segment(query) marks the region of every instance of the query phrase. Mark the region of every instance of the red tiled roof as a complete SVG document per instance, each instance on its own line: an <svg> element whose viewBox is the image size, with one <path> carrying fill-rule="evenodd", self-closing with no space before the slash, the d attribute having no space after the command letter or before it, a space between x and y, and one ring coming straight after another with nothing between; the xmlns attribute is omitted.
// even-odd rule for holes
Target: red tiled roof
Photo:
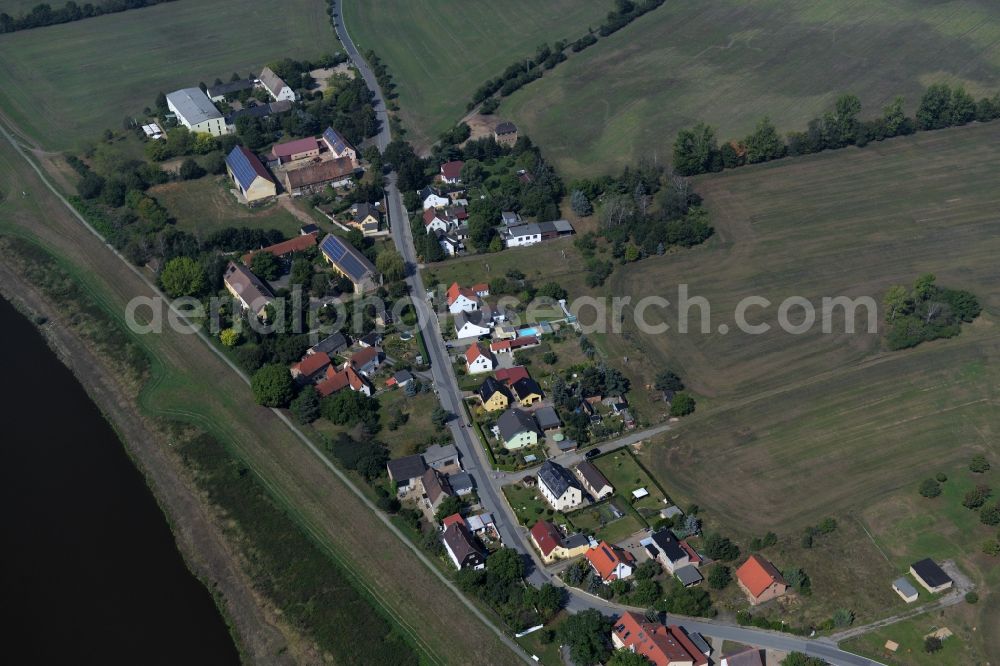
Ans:
<svg viewBox="0 0 1000 666"><path fill-rule="evenodd" d="M302 374L309 377L332 363L330 357L323 352L313 354L308 355L299 362L293 365L291 369L297 370Z"/></svg>
<svg viewBox="0 0 1000 666"><path fill-rule="evenodd" d="M617 566L622 563L630 564L635 561L630 552L623 550L609 544L605 541L601 541L598 546L587 551L586 557L597 571L603 580L613 580L614 572Z"/></svg>
<svg viewBox="0 0 1000 666"><path fill-rule="evenodd" d="M463 161L457 160L459 161L453 161L447 162L441 165L441 174L446 178L451 180L458 179L460 176L462 168L465 165Z"/></svg>
<svg viewBox="0 0 1000 666"><path fill-rule="evenodd" d="M467 362L470 364L476 361L481 356L489 358L488 355L478 342L472 345L466 350L465 354Z"/></svg>
<svg viewBox="0 0 1000 666"><path fill-rule="evenodd" d="M261 252L266 252L279 257L287 255L295 252L300 252L315 246L317 242L317 231L312 233L300 235L296 237L243 255L242 260L245 265L249 265L254 255Z"/></svg>
<svg viewBox="0 0 1000 666"><path fill-rule="evenodd" d="M679 627L673 626L668 628L661 624L648 622L641 616L632 612L626 612L614 624L613 631L620 641L628 648L644 656L655 666L667 666L672 663L692 661L698 666L707 665L707 659L683 634ZM692 653L687 646L693 648Z"/></svg>
<svg viewBox="0 0 1000 666"><path fill-rule="evenodd" d="M470 300L477 302L478 298L475 292L468 288L460 287L457 282L450 286L447 292L447 301L450 306L461 296L464 296Z"/></svg>
<svg viewBox="0 0 1000 666"><path fill-rule="evenodd" d="M345 367L344 373L346 374L349 386L355 391L359 391L364 387L366 383L365 379L356 372L353 367L349 366Z"/></svg>
<svg viewBox="0 0 1000 666"><path fill-rule="evenodd" d="M535 336L523 336L509 341L511 350L527 346L533 346L539 344L539 339Z"/></svg>
<svg viewBox="0 0 1000 666"><path fill-rule="evenodd" d="M695 564L700 563L703 561L699 554L695 550L695 549L688 544L686 540L680 542L680 546L688 555L690 562Z"/></svg>
<svg viewBox="0 0 1000 666"><path fill-rule="evenodd" d="M328 396L341 390L349 385L349 381L346 373L338 370L332 365L327 368L326 374L326 378L316 385L316 389L318 393L323 396Z"/></svg>
<svg viewBox="0 0 1000 666"><path fill-rule="evenodd" d="M363 366L367 364L371 361L376 358L379 353L379 349L376 347L365 347L351 355L350 364L355 368Z"/></svg>
<svg viewBox="0 0 1000 666"><path fill-rule="evenodd" d="M512 384L521 379L530 378L528 371L522 366L515 366L510 368L498 369L495 374L497 380L510 384Z"/></svg>
<svg viewBox="0 0 1000 666"><path fill-rule="evenodd" d="M472 290L477 294L484 293L489 293L489 285L486 283L479 283L472 286Z"/></svg>
<svg viewBox="0 0 1000 666"><path fill-rule="evenodd" d="M490 349L494 352L498 352L511 349L512 347L512 340L498 340L490 343Z"/></svg>
<svg viewBox="0 0 1000 666"><path fill-rule="evenodd" d="M464 527L465 523L464 520L460 513L456 513L447 517L442 520L442 526L446 529L453 524L457 524Z"/></svg>
<svg viewBox="0 0 1000 666"><path fill-rule="evenodd" d="M770 562L753 553L746 562L737 569L736 575L745 588L755 597L759 596L772 584L776 582L786 584L780 573Z"/></svg>
<svg viewBox="0 0 1000 666"><path fill-rule="evenodd" d="M539 521L530 529L530 534L543 555L547 557L555 548L561 544L561 535L555 525L548 521Z"/></svg>
<svg viewBox="0 0 1000 666"><path fill-rule="evenodd" d="M318 149L318 139L311 137L277 144L272 149L272 155L275 157L289 157L293 155Z"/></svg>
<svg viewBox="0 0 1000 666"><path fill-rule="evenodd" d="M436 209L430 208L423 212L423 219L425 226L430 224L438 217Z"/></svg>

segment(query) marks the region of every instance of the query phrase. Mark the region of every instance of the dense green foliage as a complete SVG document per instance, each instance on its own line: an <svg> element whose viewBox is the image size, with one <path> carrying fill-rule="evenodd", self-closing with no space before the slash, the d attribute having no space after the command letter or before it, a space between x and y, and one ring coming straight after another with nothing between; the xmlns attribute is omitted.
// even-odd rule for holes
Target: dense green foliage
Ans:
<svg viewBox="0 0 1000 666"><path fill-rule="evenodd" d="M935 284L935 275L925 274L918 278L910 291L900 285L893 285L883 300L888 328L886 335L887 346L893 350L905 349L933 339L955 337L960 331L961 324L973 321L981 313L981 307L976 296L967 291L942 288Z"/></svg>
<svg viewBox="0 0 1000 666"><path fill-rule="evenodd" d="M175 0L104 0L95 4L88 2L81 6L70 0L61 9L53 9L49 3L41 3L34 6L32 10L18 17L13 17L6 13L0 13L0 33L8 33L23 30L60 24L113 13L150 6Z"/></svg>
<svg viewBox="0 0 1000 666"><path fill-rule="evenodd" d="M547 583L538 589L524 582L525 568L524 561L517 551L507 548L501 548L487 557L485 570L463 569L458 573L458 583L462 590L479 598L495 610L506 626L515 631L546 622L554 616L564 605L565 591Z"/></svg>
<svg viewBox="0 0 1000 666"><path fill-rule="evenodd" d="M160 282L165 292L170 296L176 298L197 296L205 290L207 283L204 268L189 257L177 257L167 262L160 275Z"/></svg>
<svg viewBox="0 0 1000 666"><path fill-rule="evenodd" d="M611 651L609 637L612 623L595 610L591 609L571 615L558 627L557 636L561 643L569 647L571 656L574 662L580 664L592 664L600 662L607 658Z"/></svg>
<svg viewBox="0 0 1000 666"><path fill-rule="evenodd" d="M254 373L251 379L251 386L257 403L267 407L286 407L294 396L294 385L288 367L278 364L270 364L264 366Z"/></svg>

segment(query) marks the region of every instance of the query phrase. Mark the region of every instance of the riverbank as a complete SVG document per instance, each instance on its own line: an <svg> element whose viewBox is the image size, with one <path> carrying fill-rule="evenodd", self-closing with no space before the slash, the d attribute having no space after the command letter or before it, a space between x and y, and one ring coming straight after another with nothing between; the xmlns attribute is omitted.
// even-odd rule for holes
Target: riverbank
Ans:
<svg viewBox="0 0 1000 666"><path fill-rule="evenodd" d="M4 263L0 263L0 293L36 325L53 351L77 378L117 433L127 453L142 474L169 524L178 548L188 567L210 592L229 626L242 659L246 663L269 664L313 663L321 661L314 645L282 622L268 602L256 591L223 533L224 517L217 514L201 494L177 453L172 448L171 438L158 424L143 416L136 398L142 378L126 359L128 355L113 358L96 350L94 342L79 332L81 326L99 326L99 322L88 322L65 308L65 304L55 304L25 277L27 260L8 244L4 249Z"/></svg>

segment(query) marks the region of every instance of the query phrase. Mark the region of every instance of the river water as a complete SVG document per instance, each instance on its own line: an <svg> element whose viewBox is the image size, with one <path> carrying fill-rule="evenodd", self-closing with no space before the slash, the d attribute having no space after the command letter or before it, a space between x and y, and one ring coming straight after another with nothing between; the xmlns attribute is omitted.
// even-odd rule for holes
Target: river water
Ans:
<svg viewBox="0 0 1000 666"><path fill-rule="evenodd" d="M0 298L1 438L3 456L0 466L0 515L3 538L0 547L0 583L6 663L195 664L236 664L240 661L227 627L206 588L186 569L164 516L115 433L68 369L56 358L33 325L4 300Z"/></svg>

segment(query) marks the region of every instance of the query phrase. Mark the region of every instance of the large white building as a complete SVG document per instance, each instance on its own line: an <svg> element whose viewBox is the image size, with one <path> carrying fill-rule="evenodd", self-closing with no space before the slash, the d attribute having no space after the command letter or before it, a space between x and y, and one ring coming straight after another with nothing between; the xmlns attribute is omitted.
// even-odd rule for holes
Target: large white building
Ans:
<svg viewBox="0 0 1000 666"><path fill-rule="evenodd" d="M294 91L278 76L267 66L261 72L258 78L261 84L273 98L276 102L286 100L291 102L295 101L296 97Z"/></svg>
<svg viewBox="0 0 1000 666"><path fill-rule="evenodd" d="M567 511L580 505L583 501L581 485L570 472L560 465L547 459L537 472L538 486L541 493L548 503L557 511Z"/></svg>
<svg viewBox="0 0 1000 666"><path fill-rule="evenodd" d="M186 88L169 93L166 97L168 109L175 114L179 123L193 132L207 133L216 136L220 136L231 133L232 129L228 127L223 116L214 105L206 94L199 88Z"/></svg>

